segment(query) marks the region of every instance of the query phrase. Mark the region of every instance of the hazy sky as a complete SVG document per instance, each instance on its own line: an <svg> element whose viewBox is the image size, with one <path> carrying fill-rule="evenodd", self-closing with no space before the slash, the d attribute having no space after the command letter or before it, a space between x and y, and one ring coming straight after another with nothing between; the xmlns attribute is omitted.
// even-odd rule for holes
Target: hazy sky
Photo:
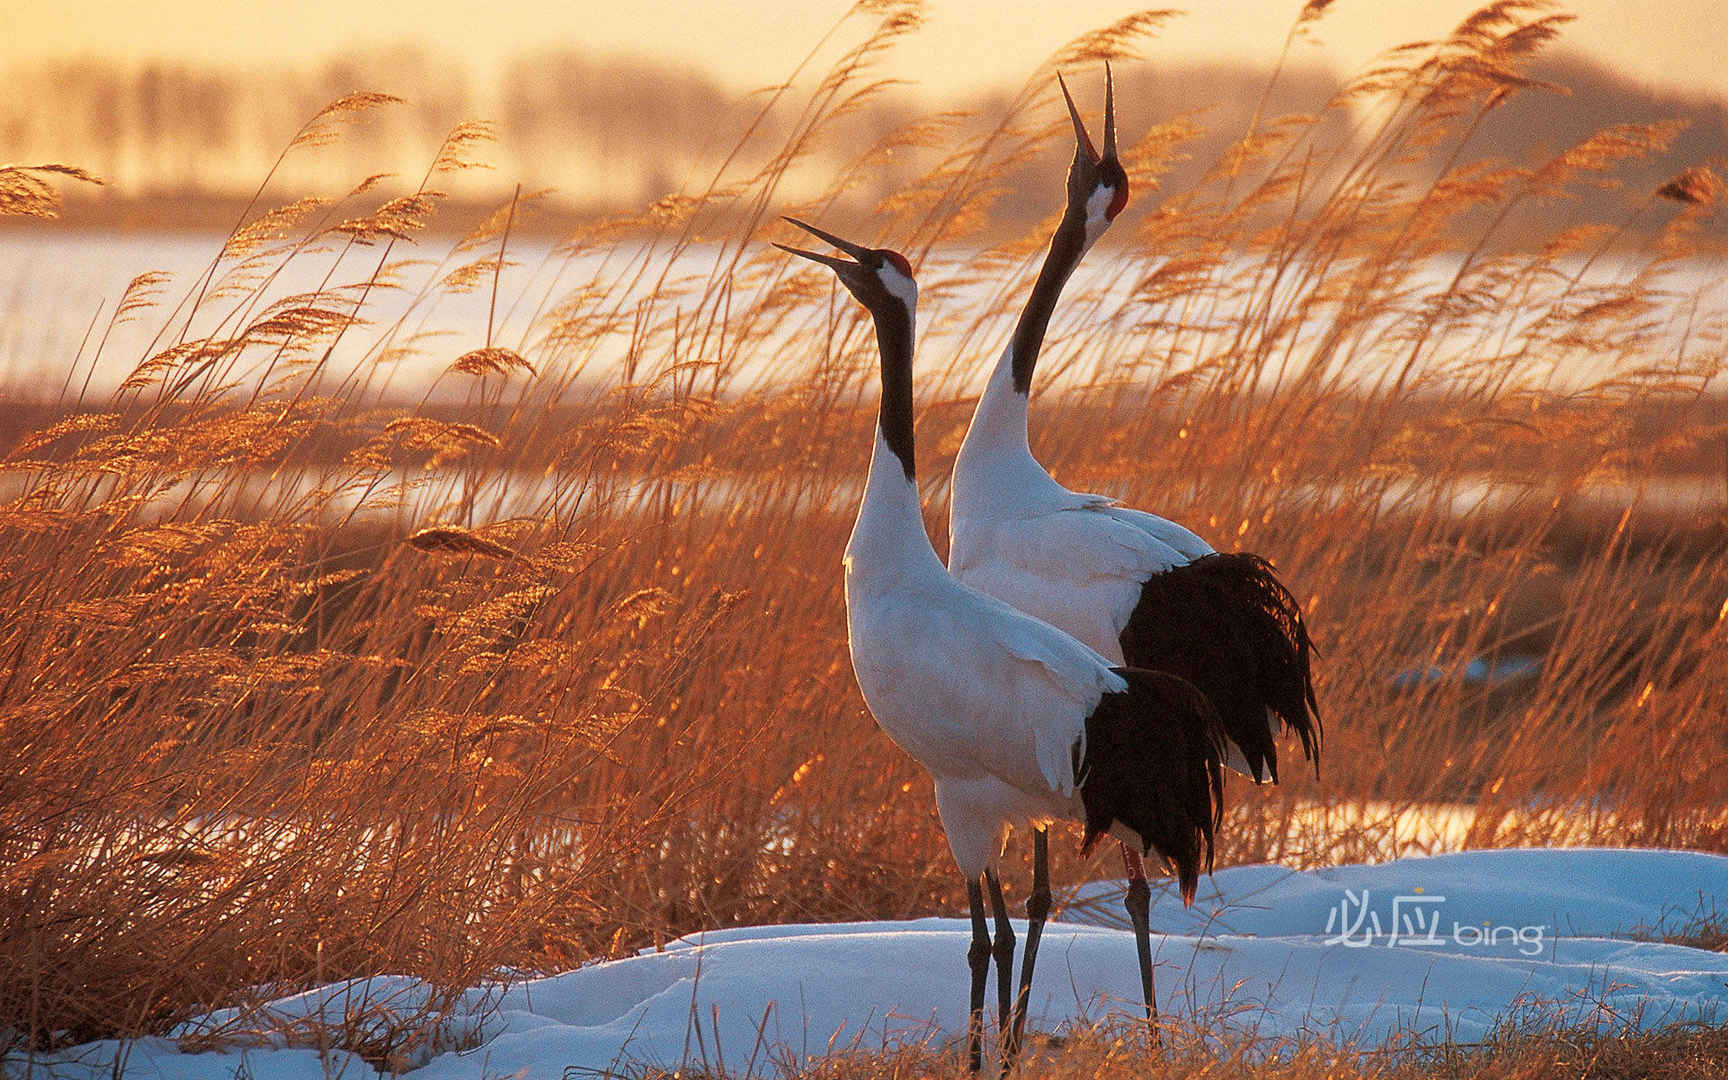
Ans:
<svg viewBox="0 0 1728 1080"><path fill-rule="evenodd" d="M708 68L736 89L759 85L784 75L850 5L841 2L662 0L628 4L590 0L306 0L236 3L231 0L65 0L44 4L8 4L0 9L0 62L72 55L241 63L307 61L388 42L413 41L455 58L482 81L504 57L546 45L581 45L597 51L649 54ZM985 79L1016 84L1067 38L1147 5L1111 0L1068 5L1047 0L929 0L927 27L895 54L891 73L915 79L934 95ZM1728 67L1718 56L1728 35L1728 0L1572 0L1562 6L1579 17L1564 40L1631 76L1663 86L1728 96ZM1147 51L1148 58L1207 55L1263 58L1276 54L1300 0L1187 0L1186 10ZM1390 45L1444 33L1477 0L1337 0L1322 26L1325 49L1305 45L1300 52L1349 68Z"/></svg>

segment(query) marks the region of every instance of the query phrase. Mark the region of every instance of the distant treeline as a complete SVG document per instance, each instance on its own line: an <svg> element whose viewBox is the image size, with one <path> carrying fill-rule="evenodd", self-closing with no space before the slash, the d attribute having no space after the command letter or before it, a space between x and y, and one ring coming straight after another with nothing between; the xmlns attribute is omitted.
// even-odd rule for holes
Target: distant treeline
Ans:
<svg viewBox="0 0 1728 1080"><path fill-rule="evenodd" d="M303 123L330 100L362 88L406 98L406 104L378 112L340 141L284 161L271 191L282 199L310 191L337 192L368 174L392 172L417 182L446 132L462 120L489 120L498 139L482 156L494 169L472 174L451 193L476 200L503 198L518 181L526 191L549 189L562 218L634 211L679 190L700 190L749 124L758 125L742 163L765 159L786 145L798 119L791 98L759 117L766 96L735 94L699 70L652 60L597 57L567 48L522 56L505 67L492 85L479 85L455 62L403 46L354 56L307 69L244 70L162 65L128 68L97 60L73 60L13 69L0 111L0 160L59 161L84 167L108 180L104 189L68 193L94 219L102 202L161 205L163 221L197 226L201 206L212 208L210 225L229 226L230 204L252 192ZM1608 125L1678 120L1687 125L1667 151L1617 171L1618 184L1519 210L1531 219L1511 231L1536 235L1576 221L1612 222L1686 165L1728 159L1728 109L1723 102L1654 91L1575 56L1539 62L1530 76L1560 89L1534 88L1516 95L1479 125L1464 148L1466 156L1532 164ZM1285 69L1268 93L1269 70L1244 64L1155 62L1119 70L1117 95L1126 144L1156 123L1186 118L1197 131L1170 163L1159 194L1137 193L1141 201L1187 190L1253 121L1321 109L1342 83L1339 74L1311 68ZM898 88L870 99L811 147L812 173L836 170L905 125L942 109L965 112L960 131L983 131L1000 121L1013 97L1009 90L981 90L966 100L931 102ZM867 205L923 172L941 146L910 146L874 164L849 194ZM1002 227L1021 226L1054 210L1057 178L1043 184L1006 183L994 212ZM1082 78L1075 88L1095 111L1096 87ZM1040 173L1060 170L1053 147Z"/></svg>

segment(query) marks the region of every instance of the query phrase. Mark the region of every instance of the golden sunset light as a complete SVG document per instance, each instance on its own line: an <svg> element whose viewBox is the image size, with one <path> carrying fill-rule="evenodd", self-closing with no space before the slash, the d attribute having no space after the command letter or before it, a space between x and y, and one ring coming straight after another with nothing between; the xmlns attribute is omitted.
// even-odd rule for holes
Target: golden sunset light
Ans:
<svg viewBox="0 0 1728 1080"><path fill-rule="evenodd" d="M1072 1080L1728 1077L1728 135L1723 0L1196 0L1185 13L1037 0L612 3L110 0L12 5L0 17L0 1076L54 1080L563 1080Z"/></svg>
<svg viewBox="0 0 1728 1080"><path fill-rule="evenodd" d="M341 159L289 159L279 178L290 189L310 191L349 182L364 170L412 174L444 131L461 121L484 121L497 138L483 158L497 169L450 179L456 195L496 200L520 182L571 214L646 204L701 180L766 99L754 93L801 74L805 85L868 34L875 18L866 7L784 4L749 8L681 2L628 10L606 5L497 4L477 18L469 5L233 5L176 0L152 5L36 6L10 12L16 32L0 37L0 66L13 72L13 92L0 108L0 129L17 159L78 161L109 181L106 191L72 190L76 202L177 198L170 221L225 212L195 201L240 196L266 173L285 139L324 102L356 89L406 98L376 134L346 147ZM1443 38L1471 9L1465 0L1329 5L1292 36L1300 9L1286 0L1236 0L1169 14L1144 24L1117 69L1133 92L1123 110L1130 138L1162 118L1194 115L1220 138L1248 119L1275 65L1285 76L1263 105L1275 113L1315 109L1343 78L1406 42ZM1548 119L1532 133L1540 146L1580 133L1585 122L1679 116L1688 126L1683 153L1703 155L1728 136L1728 77L1696 29L1710 23L1709 0L1668 0L1639 7L1584 0L1569 10L1543 75L1563 91L1528 96L1570 117ZM872 72L891 81L848 136L866 141L926 110L961 107L987 124L1022 87L1036 86L1050 101L1047 63L1067 42L1136 10L1126 5L991 4L959 0L923 7L920 25L872 57ZM809 194L820 182L800 169L787 190ZM794 122L782 106L767 119L776 126ZM843 157L846 143L830 143L823 152Z"/></svg>
<svg viewBox="0 0 1728 1080"><path fill-rule="evenodd" d="M721 4L684 0L642 5L556 4L511 0L479 6L447 0L358 4L329 0L249 5L197 0L130 4L101 0L87 4L14 5L6 14L0 64L94 56L141 64L154 61L193 65L304 64L407 43L453 63L456 72L485 81L510 59L553 46L672 61L710 72L733 90L753 89L785 76L847 10L847 5L788 2ZM897 48L890 70L937 97L983 85L1016 85L1064 41L1144 8L1130 3L1051 4L1014 0L939 0L926 6L926 29ZM1561 6L1578 19L1566 32L1565 44L1633 78L1667 89L1728 99L1728 71L1714 48L1727 26L1718 0L1574 0ZM1266 64L1276 57L1300 5L1292 0L1210 0L1178 7L1164 35L1146 50L1149 64L1172 58L1221 58ZM1296 53L1347 71L1393 45L1441 36L1476 6L1466 0L1339 0L1326 15L1320 45Z"/></svg>

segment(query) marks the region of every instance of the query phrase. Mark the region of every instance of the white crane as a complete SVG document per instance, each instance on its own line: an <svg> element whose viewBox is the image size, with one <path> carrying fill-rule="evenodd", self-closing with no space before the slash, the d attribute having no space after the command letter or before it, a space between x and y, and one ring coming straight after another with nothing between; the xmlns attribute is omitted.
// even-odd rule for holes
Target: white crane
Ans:
<svg viewBox="0 0 1728 1080"><path fill-rule="evenodd" d="M1257 781L1277 780L1276 729L1279 722L1295 732L1317 767L1321 728L1310 672L1311 646L1298 603L1261 557L1244 553L1219 554L1187 528L1098 495L1074 493L1058 483L1030 452L1026 420L1034 367L1059 293L1080 261L1127 203L1129 182L1117 156L1113 87L1107 66L1104 152L1096 151L1065 84L1061 84L1077 142L1067 181L1067 205L1022 315L983 392L954 465L949 568L959 581L1063 629L1116 663L1177 674L1197 686L1216 708L1230 741L1228 764ZM1126 906L1138 933L1147 917L1149 891L1136 851L1123 847L1129 886ZM1036 887L1027 904L1028 917L1047 911L1050 898ZM1148 1013L1155 1019L1155 994L1147 981ZM1035 859L1044 853L1044 837L1035 833ZM1024 1004L1017 1009L1016 1024L1024 1022ZM1029 930L1028 955L1037 947Z"/></svg>
<svg viewBox="0 0 1728 1080"><path fill-rule="evenodd" d="M779 245L784 250L828 266L874 318L880 354L882 395L874 448L858 516L844 556L849 646L858 685L879 726L931 773L941 820L954 858L966 879L971 917L969 1054L972 1071L981 1069L984 988L992 955L997 963L1003 1072L1018 1050L1015 1017L1031 980L1037 927L1030 928L1018 1000L1012 986L1014 941L998 876L998 861L1011 828L1034 828L1042 855L1046 825L1057 818L1083 820L1087 849L1106 832L1175 866L1184 902L1191 902L1201 868L1211 869L1214 829L1221 818L1223 737L1215 712L1195 688L1176 676L1116 666L1072 636L957 581L939 559L924 528L915 473L912 376L916 290L908 260L894 251L862 247L792 218L788 220L851 256L850 260ZM1150 988L1150 949L1143 920L1136 928L1143 988ZM988 934L983 895L989 887L997 935ZM1038 889L1048 896L1047 861L1040 857Z"/></svg>

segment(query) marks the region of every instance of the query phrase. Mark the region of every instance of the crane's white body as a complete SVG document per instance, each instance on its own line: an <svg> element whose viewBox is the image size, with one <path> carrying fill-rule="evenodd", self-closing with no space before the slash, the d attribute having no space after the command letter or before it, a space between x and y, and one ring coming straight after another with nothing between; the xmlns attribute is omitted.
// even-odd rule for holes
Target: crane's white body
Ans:
<svg viewBox="0 0 1728 1080"><path fill-rule="evenodd" d="M1030 389L1015 386L1015 343L1011 340L992 371L956 459L952 484L949 569L961 582L1062 629L1118 665L1125 662L1120 637L1132 617L1148 579L1212 553L1214 549L1192 531L1156 515L1124 507L1106 496L1073 492L1058 483L1030 452L1027 422ZM1084 203L1082 231L1071 261L1046 283L1042 276L1034 292L1047 288L1050 303L1078 262L1110 225L1109 207L1121 205L1109 187L1094 192ZM1263 779L1233 742L1225 764L1257 781ZM1267 710L1267 731L1276 734L1278 718Z"/></svg>
<svg viewBox="0 0 1728 1080"><path fill-rule="evenodd" d="M1123 660L1119 639L1148 578L1214 551L1201 538L1181 526L1151 514L1123 507L1106 496L1073 492L1059 484L1031 454L1027 436L1027 396L1013 390L1010 351L1005 351L991 376L959 452L952 477L950 570L959 581L1065 630L1116 664Z"/></svg>
<svg viewBox="0 0 1728 1080"><path fill-rule="evenodd" d="M879 423L860 509L844 556L849 648L860 691L882 729L932 774L943 826L956 862L971 882L995 867L1011 828L1041 826L1058 817L1084 817L1076 769L1085 751L1086 722L1105 694L1126 691L1127 683L1106 658L1067 633L957 581L938 558L924 526L916 480ZM889 265L877 271L886 291L905 306L908 322L893 363L910 365L917 286ZM910 409L909 386L896 408Z"/></svg>
<svg viewBox="0 0 1728 1080"><path fill-rule="evenodd" d="M853 261L777 244L793 254L827 265L872 315L881 354L882 402L865 490L844 558L849 650L860 691L879 726L932 774L938 809L954 859L965 876L973 933L967 959L970 979L968 1051L972 1073L981 1072L984 986L993 960L997 969L1004 1077L1012 1066L1023 1032L1037 946L1050 905L1046 825L1060 817L1083 821L1088 845L1106 831L1118 837L1132 881L1127 895L1148 1018L1156 1017L1142 853L1155 849L1177 868L1184 903L1192 903L1199 871L1210 868L1222 805L1220 717L1194 685L1176 676L1118 667L1081 639L958 580L936 555L923 524L915 467L913 351L917 291L910 263L899 252L864 247L790 217L792 223L847 253ZM1034 886L1027 903L1027 938L1017 999L1011 982L1014 939L996 867L1009 832L1017 826L1034 830ZM1036 489L1018 507L1066 494L1029 455L1022 400L1015 475L989 471L981 477L988 489L1021 479ZM1113 119L1106 128L1107 161L1119 186L1086 199L1087 216L1107 225L1126 197L1126 177L1116 163ZM994 941L988 933L983 899L987 882L998 925ZM1069 97L1076 133L1090 145ZM1044 327L1023 321L1028 335Z"/></svg>
<svg viewBox="0 0 1728 1080"><path fill-rule="evenodd" d="M1104 656L1054 627L957 581L941 564L924 530L917 489L878 432L863 500L844 560L850 655L865 701L882 729L932 774L941 819L957 864L971 881L986 870L994 873L1009 830L1082 815L1074 762L1084 748L1085 722L1104 694L1126 690L1126 683Z"/></svg>

